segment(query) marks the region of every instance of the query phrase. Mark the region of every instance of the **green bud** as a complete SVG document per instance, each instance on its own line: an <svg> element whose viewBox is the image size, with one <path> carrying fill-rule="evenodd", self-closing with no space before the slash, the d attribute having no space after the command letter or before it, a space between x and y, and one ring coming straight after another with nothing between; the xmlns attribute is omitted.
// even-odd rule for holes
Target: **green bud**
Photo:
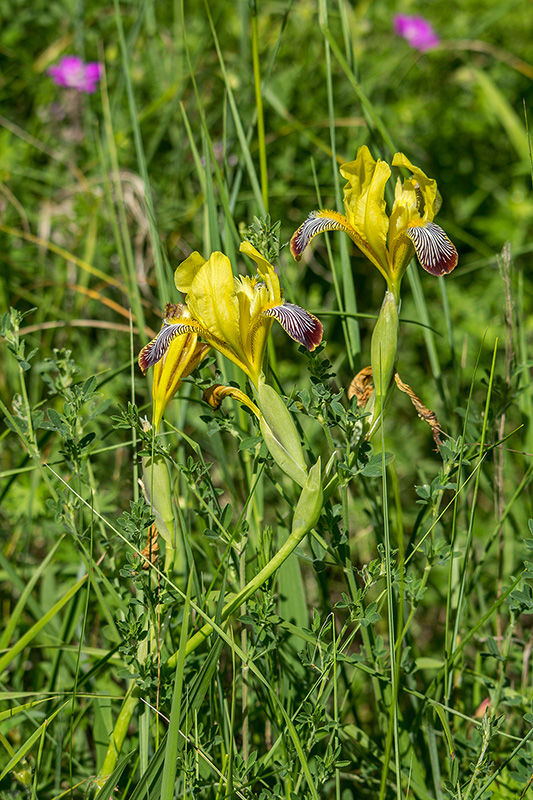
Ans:
<svg viewBox="0 0 533 800"><path fill-rule="evenodd" d="M323 497L321 475L321 459L319 457L316 463L311 467L305 484L303 488L294 513L291 532L291 536L294 535L303 537L307 533L314 527L320 515L323 504Z"/></svg>
<svg viewBox="0 0 533 800"><path fill-rule="evenodd" d="M393 294L387 290L373 334L371 344L371 362L374 387L374 406L370 426L370 433L375 432L376 426L383 412L385 398L392 379L397 352L399 328L399 311L397 302Z"/></svg>
<svg viewBox="0 0 533 800"><path fill-rule="evenodd" d="M172 496L170 480L167 464L163 458L159 456L154 459L148 458L143 459L143 479L146 498L151 504L156 518L155 524L158 531L165 541L167 547L174 549L174 518L172 506Z"/></svg>
<svg viewBox="0 0 533 800"><path fill-rule="evenodd" d="M278 393L270 385L260 381L257 391L260 409L263 417L260 421L261 432L272 456L281 469L303 488L306 483L307 477L307 468L299 435L291 415Z"/></svg>
<svg viewBox="0 0 533 800"><path fill-rule="evenodd" d="M32 784L32 772L31 768L24 758L18 768L13 770L13 775L19 783L20 783L25 787L27 791L29 797Z"/></svg>

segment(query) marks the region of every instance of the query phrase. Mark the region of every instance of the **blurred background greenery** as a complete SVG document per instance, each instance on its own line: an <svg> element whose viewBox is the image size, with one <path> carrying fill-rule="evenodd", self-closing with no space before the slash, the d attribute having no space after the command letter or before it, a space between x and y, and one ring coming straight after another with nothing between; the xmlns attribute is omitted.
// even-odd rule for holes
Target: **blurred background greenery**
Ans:
<svg viewBox="0 0 533 800"><path fill-rule="evenodd" d="M131 360L158 328L165 302L181 300L173 285L173 269L193 251L224 250L235 263L240 231L267 213L280 224L282 246L313 208L342 208L338 165L353 159L362 143L390 163L394 150L402 152L437 182L444 202L438 220L460 251L455 273L438 280L412 266L404 287L398 369L455 440L462 431L471 390L466 443L473 448L479 441L494 347L498 342L488 439L490 444L523 425L508 442L504 468L489 452L480 484L475 530L478 585L471 583L471 625L495 602L496 581L518 574L531 503L526 491L508 514L501 557L482 555L506 503L528 473L533 446L531 369L533 209L531 159L527 132L533 100L532 8L530 2L432 1L428 3L277 1L123 2L0 0L0 306L31 312L21 324L27 352L36 347L26 383L31 408L62 410L66 386L97 377L98 397L81 399L76 434L83 470L54 426L39 431L39 453L67 479L71 470L98 500L98 512L116 519L138 494L131 432L109 422L132 400L149 416L150 385ZM283 247L278 264L286 298L316 313L324 324L327 344L320 357L331 361L331 392L343 392L357 370L369 363L370 333L385 290L381 276L351 245L334 234L318 238L299 265ZM8 427L2 433L2 585L8 597L13 583L18 591L65 529L67 494L50 504L50 490ZM443 465L429 433L405 397L395 393L386 432L386 450L393 452L405 527L416 539L424 495L414 486L430 486ZM182 393L191 403L173 402L165 416L199 444L224 500L247 499L246 463L230 424L213 425L191 378ZM377 482L365 484L350 498L354 563L360 566L376 557L381 537ZM20 631L26 629L66 579L80 574L89 543L71 532ZM417 615L417 656L440 652L444 636L431 628L446 604L446 574L438 566ZM106 65L99 92L87 96L55 85L46 70L66 53ZM281 331L275 331L270 361L288 396L309 385L308 361ZM440 46L421 54L392 31L395 13L424 14L441 37ZM253 61L255 24L266 138L268 209L261 188ZM13 414L20 413L19 364L2 348L0 400ZM324 613L344 589L339 575L321 576L312 590L309 565L306 580L309 604ZM457 703L471 716L484 699L483 681L496 681L497 665L478 680L479 648L464 678L470 693ZM51 667L43 655L43 675L28 681L21 662L7 683L20 691L48 687ZM202 542L203 528L189 508L192 539L214 575L221 551ZM110 545L115 581L122 565L118 541L97 521L94 556ZM372 709L361 685L354 685L363 726L373 730ZM100 646L102 619L83 614L90 643ZM321 448L319 426L301 416L311 450ZM500 253L508 241L511 255L508 289L502 275ZM53 634L65 641L79 634L67 617ZM354 313L348 332L337 312L341 302ZM517 676L529 674L519 651L514 668ZM517 706L531 701L528 678ZM76 768L80 776L95 771L92 762ZM363 796L378 796L369 777ZM528 622L516 637L531 641ZM181 443L182 461L194 451ZM49 786L41 797L60 797ZM65 685L77 670L69 663ZM464 762L473 757L464 743Z"/></svg>

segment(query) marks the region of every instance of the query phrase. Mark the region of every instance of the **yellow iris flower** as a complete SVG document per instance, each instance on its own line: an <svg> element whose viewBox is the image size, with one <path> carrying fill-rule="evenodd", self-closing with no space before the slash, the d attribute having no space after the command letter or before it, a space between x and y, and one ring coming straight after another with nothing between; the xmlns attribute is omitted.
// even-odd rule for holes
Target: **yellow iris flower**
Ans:
<svg viewBox="0 0 533 800"><path fill-rule="evenodd" d="M364 146L359 148L356 160L340 167L341 175L348 181L344 189L345 216L335 211L321 210L312 212L291 238L291 252L296 260L300 260L302 253L314 236L324 231L344 230L363 253L379 270L386 280L390 291L397 297L401 279L415 252L424 269L434 275L440 276L451 272L457 264L457 251L443 230L432 221L440 208L440 197L435 180L429 178L401 153L395 153L391 166L408 168L412 176L406 180L397 179L392 210L388 215L384 196L386 184L391 174L391 167L382 160L374 160L368 148Z"/></svg>
<svg viewBox="0 0 533 800"><path fill-rule="evenodd" d="M178 290L186 294L187 315L179 318L166 318L159 335L142 350L144 368L157 363L165 354L176 336L190 334L198 336L231 360L247 374L255 387L259 386L268 337L275 318L292 338L312 351L321 342L323 328L318 319L300 307L283 300L278 277L274 269L249 242L243 242L239 250L249 256L257 265L258 277L234 277L229 259L220 252L214 252L206 262L196 251L175 270L175 283Z"/></svg>

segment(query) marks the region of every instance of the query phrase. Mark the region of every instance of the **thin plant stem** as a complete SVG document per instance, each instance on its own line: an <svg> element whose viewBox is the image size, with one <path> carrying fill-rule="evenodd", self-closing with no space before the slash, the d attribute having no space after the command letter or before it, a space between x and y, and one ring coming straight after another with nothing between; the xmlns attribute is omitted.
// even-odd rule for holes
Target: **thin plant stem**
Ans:
<svg viewBox="0 0 533 800"><path fill-rule="evenodd" d="M258 20L257 3L253 1L252 6L251 24L252 32L252 54L256 105L258 145L259 153L260 169L261 191L265 212L268 213L268 178L266 148L263 106L258 43L259 39L258 32Z"/></svg>
<svg viewBox="0 0 533 800"><path fill-rule="evenodd" d="M246 600L254 594L282 565L304 538L308 531L297 531L289 535L286 541L263 569L249 581L243 589L224 606L221 613L221 622L225 621L239 609ZM208 623L188 640L186 651L187 655L191 653L209 637L213 631L212 625ZM166 667L173 667L178 654L173 654L166 662Z"/></svg>
<svg viewBox="0 0 533 800"><path fill-rule="evenodd" d="M468 559L472 542L474 521L477 505L477 500L481 471L478 471L474 485L469 524L463 562L463 566L456 609L456 613L453 631L453 637L451 645L451 653L453 654L459 634L459 629L462 617L463 606L466 582ZM479 448L479 460L483 459L485 442L489 417L489 410L495 373L495 367L498 342L497 338L494 347L493 356L485 407L485 411Z"/></svg>
<svg viewBox="0 0 533 800"><path fill-rule="evenodd" d="M320 0L319 15L319 24L323 34L327 40L332 51L339 63L363 110L371 124L381 136L383 140L392 153L396 150L395 146L386 126L373 105L366 95L356 78L329 28L327 21L327 0Z"/></svg>
<svg viewBox="0 0 533 800"><path fill-rule="evenodd" d="M343 319L343 328L345 332L348 358L352 372L358 368L361 345L358 321L356 317L357 309L354 281L348 254L348 241L346 237L342 237L340 242L341 254L341 269L343 292L343 304L339 304L339 308L344 308L347 314L352 315ZM341 207L341 197L337 164L337 157L333 76L331 60L331 48L329 40L325 38L324 44L325 50L326 72L331 153L335 192L335 199L337 207ZM323 2L321 6L321 12L327 25L327 2Z"/></svg>
<svg viewBox="0 0 533 800"><path fill-rule="evenodd" d="M242 664L241 670L242 676L242 736L243 758L245 762L248 760L249 752L249 730L248 707L248 663L246 659ZM245 589L246 583L246 540L243 540L239 557L240 585L241 592ZM241 632L241 648L243 653L247 654L248 648L248 638L246 625L242 625ZM242 606L242 613L246 615L246 600Z"/></svg>
<svg viewBox="0 0 533 800"><path fill-rule="evenodd" d="M399 749L398 710L397 704L399 685L399 677L396 659L397 653L397 644L395 644L395 634L394 601L390 533L388 513L387 471L385 460L385 448L384 431L385 425L382 425L381 432L382 474L383 474L382 487L384 530L385 562L387 591L387 610L391 683L389 720L383 762L383 767L380 788L379 800L384 800L387 788L387 779L392 748L394 745L396 774L396 792L398 800L401 800L401 769Z"/></svg>

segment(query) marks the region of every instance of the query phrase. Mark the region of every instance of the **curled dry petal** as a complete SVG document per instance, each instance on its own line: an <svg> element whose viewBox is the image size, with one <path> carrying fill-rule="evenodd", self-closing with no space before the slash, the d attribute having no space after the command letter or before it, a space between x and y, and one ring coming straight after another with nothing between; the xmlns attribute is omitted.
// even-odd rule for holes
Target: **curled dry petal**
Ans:
<svg viewBox="0 0 533 800"><path fill-rule="evenodd" d="M258 407L246 394L236 387L215 384L204 391L203 396L204 401L208 403L214 410L219 410L225 397L230 397L238 401L249 408L255 414L258 419L261 419L261 414Z"/></svg>
<svg viewBox="0 0 533 800"><path fill-rule="evenodd" d="M348 389L347 394L350 401L355 395L357 399L357 406L360 408L364 408L367 404L374 388L371 366L367 366L358 372L352 380Z"/></svg>
<svg viewBox="0 0 533 800"><path fill-rule="evenodd" d="M443 432L435 412L425 406L409 385L402 382L397 371L395 371L395 382L399 389L409 397L420 419L424 421L431 427L433 438L438 448L442 443L440 436Z"/></svg>
<svg viewBox="0 0 533 800"><path fill-rule="evenodd" d="M426 407L410 386L402 381L397 371L395 369L394 376L396 384L400 391L408 395L420 419L424 421L431 427L433 438L438 448L442 442L440 437L443 432L435 412ZM367 366L360 371L353 379L348 390L348 397L357 396L357 407L365 407L369 401L373 388L373 383L372 366Z"/></svg>

